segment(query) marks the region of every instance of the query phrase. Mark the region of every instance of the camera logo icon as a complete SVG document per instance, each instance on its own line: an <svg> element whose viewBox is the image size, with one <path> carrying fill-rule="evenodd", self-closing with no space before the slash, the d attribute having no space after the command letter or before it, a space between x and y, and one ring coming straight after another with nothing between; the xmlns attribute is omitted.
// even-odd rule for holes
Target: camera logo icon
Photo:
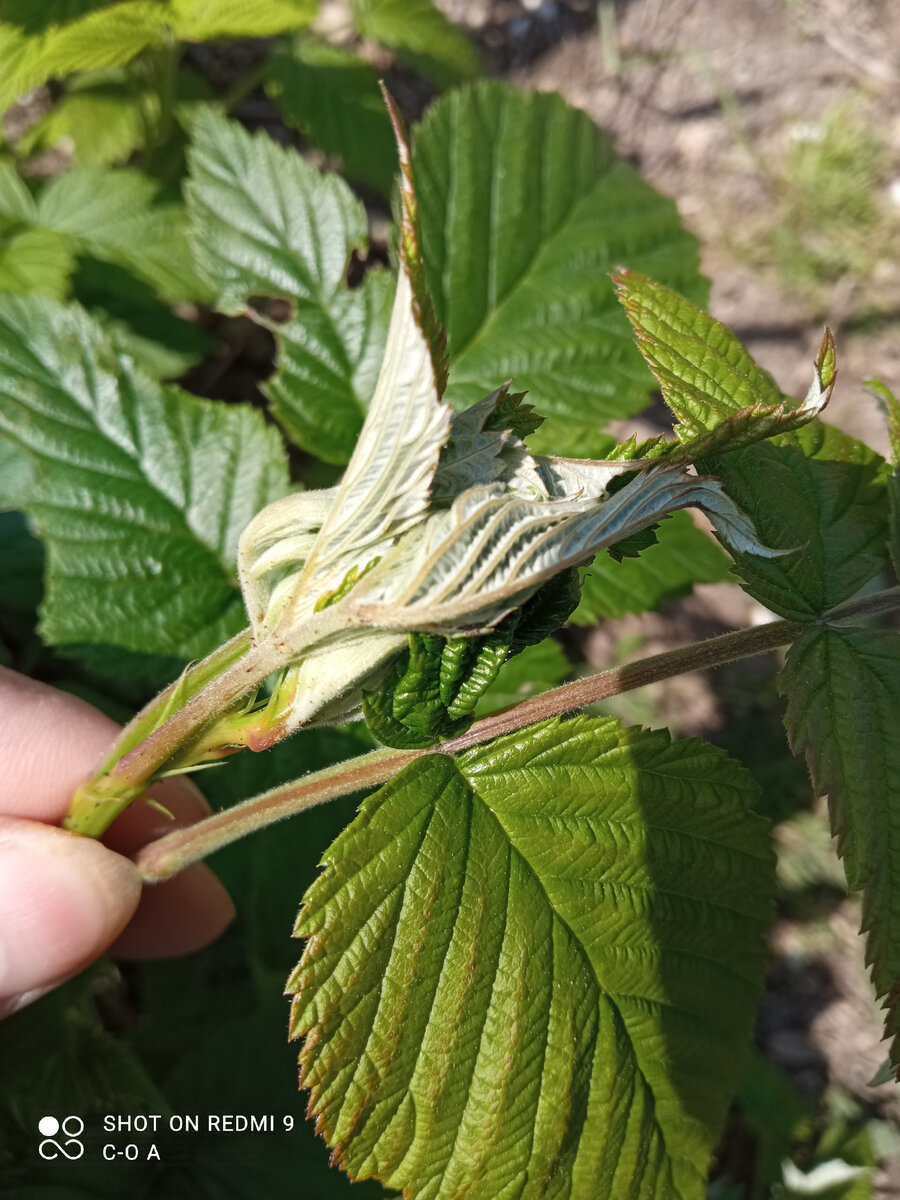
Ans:
<svg viewBox="0 0 900 1200"><path fill-rule="evenodd" d="M43 1116L38 1123L38 1130L44 1139L39 1146L39 1154L46 1160L54 1160L61 1156L71 1161L79 1160L84 1153L84 1144L79 1140L84 1129L84 1121L76 1115L69 1115L61 1120L53 1116ZM61 1132L63 1140L55 1140Z"/></svg>

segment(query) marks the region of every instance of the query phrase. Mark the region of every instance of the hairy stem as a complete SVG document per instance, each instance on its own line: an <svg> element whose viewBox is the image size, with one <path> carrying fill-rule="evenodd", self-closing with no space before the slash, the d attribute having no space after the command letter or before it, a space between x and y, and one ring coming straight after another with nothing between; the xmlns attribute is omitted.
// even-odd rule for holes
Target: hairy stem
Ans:
<svg viewBox="0 0 900 1200"><path fill-rule="evenodd" d="M464 734L428 749L405 751L379 750L346 761L250 799L186 829L174 831L141 850L136 860L145 881L162 880L219 848L277 820L354 791L384 783L417 758L427 754L458 752L550 717L561 715L589 704L688 671L717 666L738 658L759 654L791 642L805 626L796 623L783 621L735 632L604 671L544 693L476 722Z"/></svg>
<svg viewBox="0 0 900 1200"><path fill-rule="evenodd" d="M384 783L417 758L431 753L452 754L541 721L685 672L712 668L791 644L809 625L801 622L777 621L730 633L613 668L551 690L477 721L463 734L431 748L410 751L378 750L346 761L251 798L186 829L174 831L142 849L135 859L144 880L152 883L172 876L189 864L242 837L283 818L360 789ZM820 621L825 624L877 615L900 608L900 586L847 602L830 611Z"/></svg>
<svg viewBox="0 0 900 1200"><path fill-rule="evenodd" d="M300 624L290 645L270 641L254 646L247 630L193 667L152 702L123 730L113 747L91 779L76 790L62 827L85 836L99 837L180 750L196 739L209 724L228 712L276 670L298 657L305 648L342 630L348 620L338 604L320 614L315 614Z"/></svg>

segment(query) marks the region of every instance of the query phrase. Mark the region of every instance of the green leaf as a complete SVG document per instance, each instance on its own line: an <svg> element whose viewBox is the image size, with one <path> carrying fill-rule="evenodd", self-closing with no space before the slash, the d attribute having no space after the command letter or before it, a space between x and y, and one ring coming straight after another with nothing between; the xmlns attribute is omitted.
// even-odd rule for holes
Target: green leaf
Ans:
<svg viewBox="0 0 900 1200"><path fill-rule="evenodd" d="M735 570L742 579L744 588L766 606L789 620L811 620L853 595L887 565L887 508L884 461L866 445L818 420L797 431L717 459L714 468L728 494L741 509L752 514L760 538L765 545L794 552L767 560L735 553Z"/></svg>
<svg viewBox="0 0 900 1200"><path fill-rule="evenodd" d="M346 462L352 453L375 383L385 344L393 288L386 271L370 271L361 287L348 289L345 274L352 249L366 245L367 226L364 208L337 176L321 174L293 151L279 147L263 134L254 135L210 112L202 112L195 122L187 200L198 267L214 285L220 309L237 314L252 305L274 334L278 348L277 372L265 387L275 413L295 442L330 462ZM293 315L282 324L269 317L258 297L283 297L293 305Z"/></svg>
<svg viewBox="0 0 900 1200"><path fill-rule="evenodd" d="M185 212L181 205L157 202L158 183L136 171L76 168L50 179L34 200L9 167L0 166L0 228L6 223L6 233L0 233L0 289L17 293L37 292L60 300L67 295L77 254L89 254L132 271L140 279L150 284L163 299L175 301L208 299L208 292L192 268L185 230Z"/></svg>
<svg viewBox="0 0 900 1200"><path fill-rule="evenodd" d="M396 51L398 56L441 87L446 87L480 75L482 67L478 53L464 32L450 22L431 0L351 0L351 8L357 28L363 36Z"/></svg>
<svg viewBox="0 0 900 1200"><path fill-rule="evenodd" d="M145 146L149 130L157 129L161 115L160 91L153 83L124 68L114 68L109 70L80 72L67 81L66 90L49 111L26 130L16 143L17 151L26 157L54 147L63 141L71 146L74 160L80 166L105 166L127 159L132 152ZM212 99L213 93L202 77L193 72L181 70L176 74L174 113L181 120L186 120L199 101Z"/></svg>
<svg viewBox="0 0 900 1200"><path fill-rule="evenodd" d="M127 0L113 5L105 0L49 0L37 7L26 0L13 0L4 4L0 29L0 56L5 68L0 90L0 109L6 109L21 94L45 82L51 77L64 75L74 70L116 66L126 63L146 47L162 45L168 33L160 18L161 3L150 0Z"/></svg>
<svg viewBox="0 0 900 1200"><path fill-rule="evenodd" d="M0 320L0 432L34 458L39 474L27 502L48 552L48 580L42 620L45 639L51 643L98 642L154 653L198 658L238 631L246 623L234 568L238 537L254 513L287 490L286 464L278 435L249 407L205 402L151 381L126 361L117 359L97 324L81 310L33 297L7 297Z"/></svg>
<svg viewBox="0 0 900 1200"><path fill-rule="evenodd" d="M300 36L290 44L279 44L268 63L266 90L278 105L286 121L329 155L340 159L346 175L389 196L397 166L395 143L390 121L380 89L378 72L352 52L308 36Z"/></svg>
<svg viewBox="0 0 900 1200"><path fill-rule="evenodd" d="M201 41L227 37L266 36L305 26L315 16L318 0L119 0L43 0L39 6L28 0L6 0L0 22L0 56L5 68L0 90L0 111L10 106L18 96L56 76L66 75L73 71L124 66L144 49L169 46L172 40Z"/></svg>
<svg viewBox="0 0 900 1200"><path fill-rule="evenodd" d="M538 694L560 683L570 673L571 668L559 643L551 638L547 638L535 645L530 646L503 664L495 679L480 698L476 707L476 715L480 717Z"/></svg>
<svg viewBox="0 0 900 1200"><path fill-rule="evenodd" d="M29 456L7 440L0 438L0 511L23 508L26 496L34 480L34 466Z"/></svg>
<svg viewBox="0 0 900 1200"><path fill-rule="evenodd" d="M679 431L684 437L709 431L743 409L757 405L778 406L784 398L771 375L757 364L730 330L661 283L631 270L615 275L619 296L637 335L638 346L660 384L667 404L680 424Z"/></svg>
<svg viewBox="0 0 900 1200"><path fill-rule="evenodd" d="M176 38L186 41L206 41L227 38L253 38L266 37L304 27L312 21L318 10L320 0L168 0L172 11L171 21Z"/></svg>
<svg viewBox="0 0 900 1200"><path fill-rule="evenodd" d="M621 729L615 721L582 717L535 726L453 759L436 754L421 758L368 800L325 856L325 870L306 895L295 933L310 939L287 988L294 994L291 1033L306 1039L301 1056L303 1084L311 1089L310 1113L352 1177L376 1177L410 1197L542 1197L697 1200L704 1195L707 1167L745 1051L765 962L764 935L770 915L773 862L764 825L748 811L755 789L745 772L718 751L694 741L671 743L666 733Z"/></svg>
<svg viewBox="0 0 900 1200"><path fill-rule="evenodd" d="M779 686L787 698L786 724L793 750L805 752L817 794L828 793L832 827L850 887L863 892L863 927L867 935L867 957L878 997L887 997L886 1035L893 1036L900 1030L900 781L900 744L896 735L900 722L900 634L878 629L821 627L808 630L791 646ZM895 1038L891 1052L895 1070L900 1066L900 1046Z"/></svg>
<svg viewBox="0 0 900 1200"><path fill-rule="evenodd" d="M0 574L0 638L3 646L16 652L19 660L15 663L21 671L32 666L39 650L34 633L37 622L37 611L43 590L44 554L40 542L34 537L22 511L0 512L0 560L3 564L3 570Z"/></svg>
<svg viewBox="0 0 900 1200"><path fill-rule="evenodd" d="M15 225L20 223L29 224L35 220L36 206L29 189L11 164L0 161L0 217L4 226L8 223Z"/></svg>
<svg viewBox="0 0 900 1200"><path fill-rule="evenodd" d="M36 293L56 299L63 299L67 294L75 257L68 238L51 230L33 228L10 234L0 234L0 291L18 294Z"/></svg>
<svg viewBox="0 0 900 1200"><path fill-rule="evenodd" d="M486 389L510 377L548 420L531 440L538 449L584 457L607 448L597 431L608 419L627 416L645 405L652 384L635 351L606 273L619 261L644 269L701 299L706 287L697 273L697 241L680 226L675 206L640 179L635 169L614 155L610 144L586 115L551 94L525 94L500 83L484 83L446 95L430 109L416 134L413 162L424 239L423 256L438 318L446 326L452 370L447 396L460 409L482 398Z"/></svg>
<svg viewBox="0 0 900 1200"><path fill-rule="evenodd" d="M83 166L57 176L48 183L40 195L37 208L38 223L43 227L68 236L79 250L127 268L146 281L165 299L176 301L209 298L192 267L186 233L186 214L181 205L157 203L158 183L131 169L106 170Z"/></svg>
<svg viewBox="0 0 900 1200"><path fill-rule="evenodd" d="M826 401L834 379L834 347L827 334L815 364L813 386L805 404L790 409L770 376L757 366L733 333L669 289L631 271L618 276L620 294L644 353L679 424L677 429L686 453L705 455L698 465L719 478L731 500L752 517L762 544L788 553L767 559L736 553L735 569L752 595L786 619L809 621L853 594L884 567L887 506L882 459L865 445L810 416Z"/></svg>
<svg viewBox="0 0 900 1200"><path fill-rule="evenodd" d="M618 618L627 613L639 613L656 609L663 600L689 593L695 583L734 582L728 557L708 535L701 531L686 512L678 512L660 524L657 530L657 542L635 558L626 558L618 563L607 554L599 554L589 568L582 587L580 605L571 618L575 624L594 624L597 620Z"/></svg>
<svg viewBox="0 0 900 1200"><path fill-rule="evenodd" d="M895 574L900 575L900 401L880 380L869 379L865 381L867 387L881 402L887 419L891 453L892 470L887 482L887 487L889 506L889 551Z"/></svg>
<svg viewBox="0 0 900 1200"><path fill-rule="evenodd" d="M72 282L73 296L102 323L118 352L129 354L139 366L158 379L176 379L211 352L213 339L199 323L179 319L168 305L162 304L149 285L119 265L81 255Z"/></svg>

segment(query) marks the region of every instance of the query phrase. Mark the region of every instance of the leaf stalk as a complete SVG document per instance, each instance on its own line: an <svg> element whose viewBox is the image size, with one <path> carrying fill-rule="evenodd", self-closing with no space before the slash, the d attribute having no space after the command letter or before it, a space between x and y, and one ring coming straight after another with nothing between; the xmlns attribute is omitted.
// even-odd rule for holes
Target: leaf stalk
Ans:
<svg viewBox="0 0 900 1200"><path fill-rule="evenodd" d="M409 751L377 750L348 760L260 794L185 829L175 830L143 848L134 859L145 882L160 882L228 844L284 818L361 789L384 784L414 760L428 754L454 754L533 724L683 673L713 668L790 644L808 627L808 623L781 620L728 633L609 669L540 694L475 722L465 733L429 748ZM900 608L900 586L845 602L824 614L819 623L829 624L879 615Z"/></svg>
<svg viewBox="0 0 900 1200"><path fill-rule="evenodd" d="M272 823L354 791L383 784L416 759L432 753L453 754L540 721L559 716L585 706L687 672L713 668L790 644L808 627L807 623L781 620L733 632L615 667L548 691L478 721L463 734L431 748L407 751L377 750L314 773L251 798L190 827L171 832L140 850L135 860L145 882L162 881L226 845ZM900 586L842 603L824 615L820 623L827 624L878 615L900 608Z"/></svg>

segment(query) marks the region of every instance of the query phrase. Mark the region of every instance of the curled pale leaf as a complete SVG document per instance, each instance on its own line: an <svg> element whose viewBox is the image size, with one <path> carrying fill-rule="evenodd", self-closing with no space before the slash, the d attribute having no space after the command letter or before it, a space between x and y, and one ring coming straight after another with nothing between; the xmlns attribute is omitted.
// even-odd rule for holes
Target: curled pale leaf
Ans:
<svg viewBox="0 0 900 1200"><path fill-rule="evenodd" d="M696 506L709 512L725 542L742 552L767 556L773 553L760 544L747 517L727 498L717 481L690 475L679 465L648 468L610 498L581 498L582 488L569 498L531 500L506 492L497 484L466 490L449 510L432 515L409 547L403 546L373 574L373 584L358 605L362 619L382 627L474 631L492 627L551 577L682 508Z"/></svg>

